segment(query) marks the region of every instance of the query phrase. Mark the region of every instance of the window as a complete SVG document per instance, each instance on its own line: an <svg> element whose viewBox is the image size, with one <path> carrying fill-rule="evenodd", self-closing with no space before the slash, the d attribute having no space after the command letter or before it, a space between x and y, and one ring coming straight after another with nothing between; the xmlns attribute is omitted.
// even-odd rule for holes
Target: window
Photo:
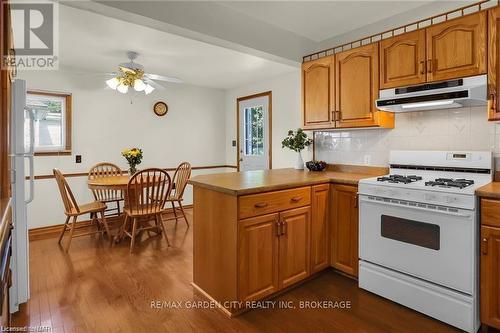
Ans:
<svg viewBox="0 0 500 333"><path fill-rule="evenodd" d="M71 154L71 108L72 99L70 94L32 91L28 91L26 104L28 110L32 110L34 115L34 143L35 155L67 155ZM25 123L26 128L25 133L29 133L29 127L29 123ZM29 142L29 134L24 138Z"/></svg>
<svg viewBox="0 0 500 333"><path fill-rule="evenodd" d="M256 106L254 107L245 108L244 112L245 120L245 155L249 156L259 156L264 154L264 127L263 106Z"/></svg>

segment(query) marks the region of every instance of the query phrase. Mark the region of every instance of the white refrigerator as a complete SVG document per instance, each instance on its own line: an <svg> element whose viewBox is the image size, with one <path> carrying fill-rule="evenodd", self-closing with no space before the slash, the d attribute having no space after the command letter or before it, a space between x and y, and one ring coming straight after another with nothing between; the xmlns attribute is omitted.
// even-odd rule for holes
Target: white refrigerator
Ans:
<svg viewBox="0 0 500 333"><path fill-rule="evenodd" d="M12 84L11 115L11 169L12 171L11 180L13 211L12 250L11 266L12 274L12 285L10 289L10 306L11 312L15 312L19 310L19 305L26 302L29 298L29 251L27 213L27 205L33 200L34 192L34 117L33 110L26 109L26 81L17 79Z"/></svg>

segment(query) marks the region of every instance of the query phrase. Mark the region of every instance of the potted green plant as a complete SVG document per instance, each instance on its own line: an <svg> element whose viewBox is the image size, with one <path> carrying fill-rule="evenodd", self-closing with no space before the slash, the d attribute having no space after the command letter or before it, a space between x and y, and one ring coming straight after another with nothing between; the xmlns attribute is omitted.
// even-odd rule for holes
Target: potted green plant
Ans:
<svg viewBox="0 0 500 333"><path fill-rule="evenodd" d="M300 170L304 169L304 162L301 153L302 150L313 142L313 140L308 138L306 133L299 127L296 132L289 130L287 137L284 138L282 142L282 148L288 148L298 153L297 162L295 168Z"/></svg>

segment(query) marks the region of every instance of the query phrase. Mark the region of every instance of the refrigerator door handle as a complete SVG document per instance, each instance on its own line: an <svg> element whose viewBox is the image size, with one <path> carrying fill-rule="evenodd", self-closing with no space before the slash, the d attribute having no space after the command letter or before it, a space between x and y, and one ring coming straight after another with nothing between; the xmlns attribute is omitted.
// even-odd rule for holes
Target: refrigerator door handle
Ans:
<svg viewBox="0 0 500 333"><path fill-rule="evenodd" d="M30 173L29 174L29 197L25 200L25 204L28 204L33 201L34 197L34 155L28 155L24 157L27 158L29 162Z"/></svg>
<svg viewBox="0 0 500 333"><path fill-rule="evenodd" d="M34 155L35 145L35 126L34 124L35 120L34 111L32 110L28 110L28 112L30 120L30 140L29 155L33 156Z"/></svg>
<svg viewBox="0 0 500 333"><path fill-rule="evenodd" d="M34 197L34 149L35 143L34 132L35 134L34 127L34 110L28 110L30 121L30 142L29 153L24 158L28 158L30 171L29 176L29 197L25 201L26 205L33 201Z"/></svg>

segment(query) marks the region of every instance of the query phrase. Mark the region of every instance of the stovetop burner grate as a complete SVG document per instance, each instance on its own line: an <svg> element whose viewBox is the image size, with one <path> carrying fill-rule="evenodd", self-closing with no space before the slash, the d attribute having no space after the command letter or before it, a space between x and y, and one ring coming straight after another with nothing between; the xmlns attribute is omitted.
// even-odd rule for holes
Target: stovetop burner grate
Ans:
<svg viewBox="0 0 500 333"><path fill-rule="evenodd" d="M448 188L457 188L462 189L474 184L474 180L462 179L442 178L438 178L433 181L431 181L425 182L425 186L436 186Z"/></svg>
<svg viewBox="0 0 500 333"><path fill-rule="evenodd" d="M412 175L406 176L394 174L394 175L385 176L379 177L378 176L377 181L383 182L396 183L402 183L407 184L421 180L423 180L421 176Z"/></svg>

